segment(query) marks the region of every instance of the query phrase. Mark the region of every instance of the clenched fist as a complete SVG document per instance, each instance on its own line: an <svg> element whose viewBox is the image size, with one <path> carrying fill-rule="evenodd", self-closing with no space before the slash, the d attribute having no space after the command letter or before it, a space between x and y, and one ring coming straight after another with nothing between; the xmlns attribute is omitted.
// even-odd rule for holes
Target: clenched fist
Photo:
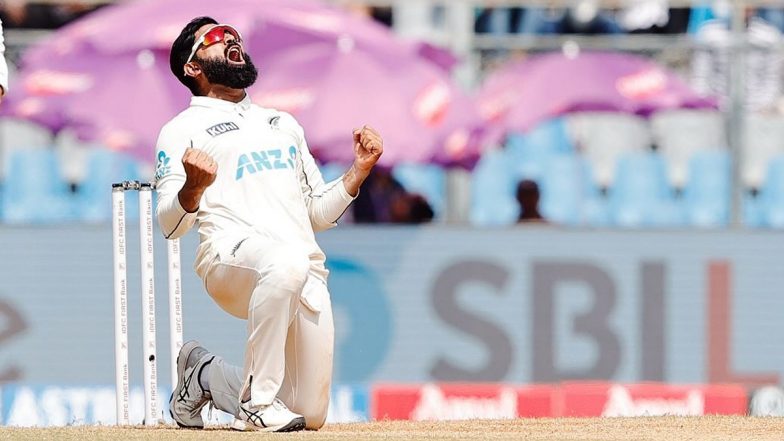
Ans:
<svg viewBox="0 0 784 441"><path fill-rule="evenodd" d="M355 159L354 164L361 172L369 172L378 161L383 152L383 140L377 131L371 127L367 126L363 126L363 128L354 130L353 134Z"/></svg>
<svg viewBox="0 0 784 441"><path fill-rule="evenodd" d="M194 189L198 189L203 190L210 186L215 180L217 175L217 163L205 152L201 150L192 148L187 148L182 158L182 163L184 167L186 175L186 185Z"/></svg>
<svg viewBox="0 0 784 441"><path fill-rule="evenodd" d="M215 181L217 174L217 163L205 152L201 150L192 148L187 148L182 158L182 162L186 176L186 181L183 186L178 195L179 201L182 207L188 212L195 212L198 210L201 197L205 190Z"/></svg>

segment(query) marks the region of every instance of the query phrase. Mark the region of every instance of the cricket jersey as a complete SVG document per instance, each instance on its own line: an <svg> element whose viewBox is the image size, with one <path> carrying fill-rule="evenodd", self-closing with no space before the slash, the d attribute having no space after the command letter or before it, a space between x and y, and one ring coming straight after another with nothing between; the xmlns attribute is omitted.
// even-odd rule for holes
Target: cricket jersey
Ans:
<svg viewBox="0 0 784 441"><path fill-rule="evenodd" d="M221 250L231 250L231 245L255 234L273 241L298 247L308 253L312 274L326 281L325 255L316 242L314 233L334 227L353 199L347 192L341 178L325 183L305 140L303 129L290 114L257 106L246 97L238 103L207 97L193 97L190 106L166 124L161 130L156 147L156 176L158 196L157 217L164 235L170 239L179 238L198 221L200 242L194 267L202 279L210 263ZM187 213L179 202L178 193L187 178L181 160L187 147L203 150L217 162L217 178L203 193L197 213Z"/></svg>

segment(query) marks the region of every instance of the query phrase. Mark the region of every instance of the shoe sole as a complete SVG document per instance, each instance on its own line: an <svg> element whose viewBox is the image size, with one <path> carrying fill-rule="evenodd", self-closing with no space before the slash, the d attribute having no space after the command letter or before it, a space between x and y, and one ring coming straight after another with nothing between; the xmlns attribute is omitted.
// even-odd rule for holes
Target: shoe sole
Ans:
<svg viewBox="0 0 784 441"><path fill-rule="evenodd" d="M171 392L169 403L169 411L172 418L180 428L189 429L203 429L203 426L191 426L185 425L179 422L171 410L173 401L174 391L179 390L183 385L183 377L187 361L192 351L201 345L196 340L190 340L184 344L179 353L177 359L177 374L178 380L176 388Z"/></svg>
<svg viewBox="0 0 784 441"><path fill-rule="evenodd" d="M306 426L306 423L304 417L298 417L293 420L288 424L274 431L275 432L292 432L304 430Z"/></svg>
<svg viewBox="0 0 784 441"><path fill-rule="evenodd" d="M239 431L251 431L274 432L282 433L283 432L292 432L305 430L306 422L303 416L294 419L285 425L281 426L272 426L264 428L256 426L254 424L235 418L230 427L232 430Z"/></svg>

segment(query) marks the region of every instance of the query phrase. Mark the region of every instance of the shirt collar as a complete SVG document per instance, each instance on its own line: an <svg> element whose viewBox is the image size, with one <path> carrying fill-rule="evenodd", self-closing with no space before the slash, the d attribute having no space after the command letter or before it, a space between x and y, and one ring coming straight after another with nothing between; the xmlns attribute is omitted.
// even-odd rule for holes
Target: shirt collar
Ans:
<svg viewBox="0 0 784 441"><path fill-rule="evenodd" d="M245 96L240 102L236 103L221 99L203 96L193 96L191 99L191 106L198 106L218 109L231 112L232 111L248 111L252 103L247 92Z"/></svg>

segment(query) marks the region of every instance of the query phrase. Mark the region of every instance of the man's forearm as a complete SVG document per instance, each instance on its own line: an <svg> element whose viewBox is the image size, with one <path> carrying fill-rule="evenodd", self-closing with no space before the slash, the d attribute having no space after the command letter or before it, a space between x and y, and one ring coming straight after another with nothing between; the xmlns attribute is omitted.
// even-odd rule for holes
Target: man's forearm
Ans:
<svg viewBox="0 0 784 441"><path fill-rule="evenodd" d="M358 169L355 164L352 164L348 171L344 174L343 179L343 183L345 188L347 192L351 197L355 197L358 195L359 189L361 185L365 180L369 174L369 170L366 171Z"/></svg>
<svg viewBox="0 0 784 441"><path fill-rule="evenodd" d="M193 188L186 183L178 193L178 199L182 208L186 211L190 213L196 212L199 208L201 196L203 195L204 189Z"/></svg>

